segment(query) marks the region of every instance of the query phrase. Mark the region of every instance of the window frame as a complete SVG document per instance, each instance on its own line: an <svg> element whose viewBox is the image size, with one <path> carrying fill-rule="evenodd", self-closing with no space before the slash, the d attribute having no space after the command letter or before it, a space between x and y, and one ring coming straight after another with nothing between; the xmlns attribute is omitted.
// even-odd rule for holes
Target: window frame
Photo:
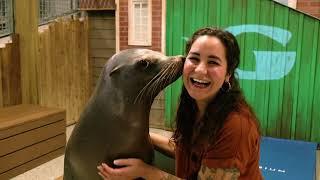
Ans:
<svg viewBox="0 0 320 180"><path fill-rule="evenodd" d="M70 15L75 14L76 14L80 11L78 11L79 0L54 0L56 1L48 0L39 0L38 4L39 6L38 14L39 22L38 24L39 26L50 23L50 22L55 20L56 18Z"/></svg>
<svg viewBox="0 0 320 180"><path fill-rule="evenodd" d="M147 6L148 10L147 15L147 36L145 41L139 40L135 37L135 33L134 12L134 0L128 0L128 45L147 46L151 46L152 44L152 0L144 0L147 1Z"/></svg>
<svg viewBox="0 0 320 180"><path fill-rule="evenodd" d="M13 5L14 5L12 1L10 0L2 0L0 3L4 3L2 4L5 5L0 11L1 13L5 13L3 14L1 14L0 23L0 38L7 36L13 33L14 33L13 18L13 9L14 11Z"/></svg>

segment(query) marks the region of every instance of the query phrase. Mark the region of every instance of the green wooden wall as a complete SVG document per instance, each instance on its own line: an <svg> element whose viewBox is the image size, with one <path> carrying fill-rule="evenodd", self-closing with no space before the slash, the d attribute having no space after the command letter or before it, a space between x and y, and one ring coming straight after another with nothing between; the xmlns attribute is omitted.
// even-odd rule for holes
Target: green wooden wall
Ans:
<svg viewBox="0 0 320 180"><path fill-rule="evenodd" d="M166 31L166 55L184 54L185 41L199 28L209 26L217 26L230 31L235 35L241 48L241 63L237 70L241 85L247 99L257 114L261 124L264 136L320 142L320 60L319 55L320 51L319 38L320 40L319 20L270 0L167 0ZM182 84L181 79L174 84L167 88L165 92L166 102L166 125L173 121Z"/></svg>

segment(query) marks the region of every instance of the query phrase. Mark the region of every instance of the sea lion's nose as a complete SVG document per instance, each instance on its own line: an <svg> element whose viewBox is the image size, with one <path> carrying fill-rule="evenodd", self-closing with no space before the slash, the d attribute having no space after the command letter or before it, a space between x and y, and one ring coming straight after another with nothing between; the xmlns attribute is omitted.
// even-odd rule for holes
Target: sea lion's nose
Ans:
<svg viewBox="0 0 320 180"><path fill-rule="evenodd" d="M180 57L183 62L184 63L186 59L186 57L184 56L182 56Z"/></svg>
<svg viewBox="0 0 320 180"><path fill-rule="evenodd" d="M173 57L175 59L173 60L180 61L184 62L186 58L186 57L182 55L178 55Z"/></svg>

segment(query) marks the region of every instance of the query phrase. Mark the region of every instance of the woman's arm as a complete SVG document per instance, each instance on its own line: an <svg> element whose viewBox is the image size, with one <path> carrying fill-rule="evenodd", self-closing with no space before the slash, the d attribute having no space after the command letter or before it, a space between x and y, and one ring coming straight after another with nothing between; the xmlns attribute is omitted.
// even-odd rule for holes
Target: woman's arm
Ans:
<svg viewBox="0 0 320 180"><path fill-rule="evenodd" d="M141 177L147 180L182 180L174 175L169 174L143 162L142 160L138 159L121 159L114 161L114 164L124 167L120 168L114 169L103 163L101 166L98 166L99 174L104 180L111 180L115 179L118 180L125 179L123 180L131 179L135 179ZM235 168L228 169L216 168L210 168L204 165L202 165L198 174L198 180L237 180L240 175L239 169Z"/></svg>
<svg viewBox="0 0 320 180"><path fill-rule="evenodd" d="M170 142L169 138L155 133L150 132L150 138L152 143L155 147L155 149L163 154L164 154L172 158L176 157L175 156L175 146L173 142Z"/></svg>
<svg viewBox="0 0 320 180"><path fill-rule="evenodd" d="M135 179L141 177L147 180L179 180L181 179L173 175L167 173L163 171L145 163L142 160L138 159L121 159L114 161L115 162L113 163L119 166L124 166L121 168L114 169L103 163L101 166L98 166L98 170L99 170L98 174L105 180L110 180L114 179L118 180L125 179L125 180L130 179Z"/></svg>
<svg viewBox="0 0 320 180"><path fill-rule="evenodd" d="M240 173L238 169L236 168L225 169L219 168L210 168L204 165L202 165L198 174L198 180L206 179L219 180L237 180L240 175Z"/></svg>

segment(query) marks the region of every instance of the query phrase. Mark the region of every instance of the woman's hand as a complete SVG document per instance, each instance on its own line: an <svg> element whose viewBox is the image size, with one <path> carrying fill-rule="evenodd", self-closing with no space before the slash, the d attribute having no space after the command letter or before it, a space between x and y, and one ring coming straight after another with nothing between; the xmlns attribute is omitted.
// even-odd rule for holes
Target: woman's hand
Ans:
<svg viewBox="0 0 320 180"><path fill-rule="evenodd" d="M135 179L139 177L141 177L145 179L150 179L150 176L153 176L160 173L161 171L143 162L142 160L138 159L130 158L132 159L122 159L116 160L115 159L114 164L118 166L123 166L125 167L117 168L112 168L107 165L108 164L102 163L102 165L98 166L99 174L103 179L107 180L118 179L116 180L123 179Z"/></svg>

